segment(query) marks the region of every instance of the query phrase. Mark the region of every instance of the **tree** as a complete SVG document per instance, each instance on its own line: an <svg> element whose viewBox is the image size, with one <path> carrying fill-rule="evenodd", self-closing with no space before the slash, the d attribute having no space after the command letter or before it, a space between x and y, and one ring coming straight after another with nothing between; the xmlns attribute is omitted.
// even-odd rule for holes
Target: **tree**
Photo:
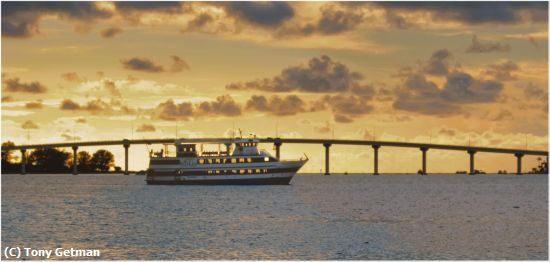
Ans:
<svg viewBox="0 0 550 262"><path fill-rule="evenodd" d="M69 171L68 163L71 154L67 152L53 148L39 148L31 152L29 156L29 162L33 167L34 170L38 172L51 173L64 173Z"/></svg>
<svg viewBox="0 0 550 262"><path fill-rule="evenodd" d="M110 168L114 166L114 155L110 152L106 150L101 149L96 151L93 155L91 159L91 167L93 171L104 172L108 172Z"/></svg>
<svg viewBox="0 0 550 262"><path fill-rule="evenodd" d="M86 151L79 151L77 155L77 167L80 173L81 172L89 172L92 170L91 165L92 156Z"/></svg>
<svg viewBox="0 0 550 262"><path fill-rule="evenodd" d="M2 150L1 155L1 171L3 174L15 172L16 169L18 165L14 163L13 162L15 157L12 154L12 150ZM9 141L2 143L2 146L13 146L15 145L12 141Z"/></svg>

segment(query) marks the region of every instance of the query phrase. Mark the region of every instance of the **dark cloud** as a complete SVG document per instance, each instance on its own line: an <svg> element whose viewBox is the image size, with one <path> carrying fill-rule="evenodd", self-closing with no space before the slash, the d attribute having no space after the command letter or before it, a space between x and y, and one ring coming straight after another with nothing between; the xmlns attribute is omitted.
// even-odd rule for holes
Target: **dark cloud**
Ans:
<svg viewBox="0 0 550 262"><path fill-rule="evenodd" d="M44 93L47 91L47 87L40 83L41 82L36 81L29 83L21 83L19 78L7 78L3 80L4 87L4 91L9 92L17 92L38 93Z"/></svg>
<svg viewBox="0 0 550 262"><path fill-rule="evenodd" d="M214 21L214 19L210 14L206 13L201 13L188 22L186 27L184 31L192 31L190 32L198 31L200 32L203 27L204 27L213 21Z"/></svg>
<svg viewBox="0 0 550 262"><path fill-rule="evenodd" d="M61 77L67 81L76 82L81 82L86 80L85 78L80 76L75 72L69 72L61 75Z"/></svg>
<svg viewBox="0 0 550 262"><path fill-rule="evenodd" d="M186 61L185 61L178 56L174 55L173 55L171 56L170 56L173 61L172 67L171 67L170 71L174 73L180 72L184 70L189 70L190 68Z"/></svg>
<svg viewBox="0 0 550 262"><path fill-rule="evenodd" d="M244 21L250 24L268 28L278 27L286 21L294 16L294 11L289 2L280 2L276 1L272 2L246 2L241 1L237 2L225 2L223 5L228 15L234 17L240 21Z"/></svg>
<svg viewBox="0 0 550 262"><path fill-rule="evenodd" d="M30 109L39 109L43 107L43 105L41 101L36 101L38 102L28 102L25 104L25 108Z"/></svg>
<svg viewBox="0 0 550 262"><path fill-rule="evenodd" d="M505 60L498 63L490 65L488 69L484 71L485 76L486 75L491 76L495 79L501 81L505 81L516 80L518 76L512 75L512 73L520 70L520 67L515 63L509 60Z"/></svg>
<svg viewBox="0 0 550 262"><path fill-rule="evenodd" d="M445 49L442 49L435 51L431 56L424 68L423 71L428 74L433 75L441 76L442 75L447 75L449 72L449 61L452 57L452 53L449 50Z"/></svg>
<svg viewBox="0 0 550 262"><path fill-rule="evenodd" d="M80 109L80 105L79 104L75 102L70 99L64 99L61 104L60 107L60 109L65 110L78 110Z"/></svg>
<svg viewBox="0 0 550 262"><path fill-rule="evenodd" d="M121 60L121 62L124 66L126 69L138 71L149 72L163 72L164 68L160 65L155 64L154 62L146 58L139 58L135 57L127 60Z"/></svg>
<svg viewBox="0 0 550 262"><path fill-rule="evenodd" d="M155 132L156 130L154 126L150 124L143 124L137 128L136 131L139 132Z"/></svg>
<svg viewBox="0 0 550 262"><path fill-rule="evenodd" d="M470 25L491 23L492 24L533 23L546 23L548 18L548 3L544 1L533 2L529 1L518 2L506 1L493 1L495 2L480 1L458 2L460 1L441 2L388 1L384 2L371 2L371 4L396 12L403 13L418 12L429 12L434 20L439 21L452 21Z"/></svg>
<svg viewBox="0 0 550 262"><path fill-rule="evenodd" d="M386 22L392 27L394 28L401 29L407 29L413 27L414 24L395 12L390 10L386 10L385 15Z"/></svg>
<svg viewBox="0 0 550 262"><path fill-rule="evenodd" d="M115 27L109 27L111 28L106 28L100 32L100 35L104 38L112 38L119 34L123 32L123 30L119 28Z"/></svg>
<svg viewBox="0 0 550 262"><path fill-rule="evenodd" d="M179 13L188 9L185 3L174 1L116 1L114 3L118 12L135 15L137 13L151 12L164 13Z"/></svg>
<svg viewBox="0 0 550 262"><path fill-rule="evenodd" d="M265 91L278 92L300 91L303 92L341 92L354 90L358 92L368 92L369 87L361 85L358 81L364 79L360 73L350 71L346 65L338 62L332 61L330 57L324 55L318 58L312 58L309 62L307 66L295 66L284 69L281 74L270 79L266 78L244 83L233 83L226 86L226 89L235 90L239 90L256 89Z"/></svg>
<svg viewBox="0 0 550 262"><path fill-rule="evenodd" d="M197 104L193 104L189 102L184 102L177 104L171 99L159 104L154 110L153 117L165 120L186 120L193 118L204 116L236 116L241 115L241 108L230 96L226 95L224 96L218 96L215 101L207 101Z"/></svg>
<svg viewBox="0 0 550 262"><path fill-rule="evenodd" d="M510 46L507 44L503 44L496 42L489 42L483 43L477 39L477 35L473 35L472 42L472 43L468 48L467 46L466 52L471 53L478 53L499 52L507 52L510 50Z"/></svg>
<svg viewBox="0 0 550 262"><path fill-rule="evenodd" d="M2 3L2 36L22 38L29 37L39 32L39 23L42 17L48 15L55 15L64 20L76 21L82 23L111 17L112 13L108 11L99 8L95 2L19 2L11 1Z"/></svg>
<svg viewBox="0 0 550 262"><path fill-rule="evenodd" d="M259 95L254 95L246 102L246 110L251 110L263 112L267 112L277 116L281 116L294 115L298 113L305 112L305 102L301 99L294 95L290 95L283 98L276 96L271 96L268 100L265 96Z"/></svg>
<svg viewBox="0 0 550 262"><path fill-rule="evenodd" d="M40 127L32 121L30 120L28 120L23 123L22 122L21 128L26 129L37 129Z"/></svg>
<svg viewBox="0 0 550 262"><path fill-rule="evenodd" d="M304 25L289 24L279 29L276 34L279 36L307 36L312 34L331 35L342 33L353 29L363 22L363 13L361 10L348 5L337 3L328 3L330 4L323 5L320 10L321 14L320 18L315 23L307 23Z"/></svg>
<svg viewBox="0 0 550 262"><path fill-rule="evenodd" d="M421 74L413 74L406 78L402 86L396 90L396 99L392 106L397 109L416 112L424 114L445 115L460 113L462 104L495 102L502 89L502 83L491 80L479 80L466 73L460 72L454 72L447 75L445 85L440 90L434 82L427 80L425 76Z"/></svg>
<svg viewBox="0 0 550 262"><path fill-rule="evenodd" d="M372 106L368 105L366 100L356 95L350 94L345 95L339 94L337 95L326 95L322 100L331 110L334 116L334 121L342 123L348 123L353 121L353 119L367 114L371 112L373 108Z"/></svg>

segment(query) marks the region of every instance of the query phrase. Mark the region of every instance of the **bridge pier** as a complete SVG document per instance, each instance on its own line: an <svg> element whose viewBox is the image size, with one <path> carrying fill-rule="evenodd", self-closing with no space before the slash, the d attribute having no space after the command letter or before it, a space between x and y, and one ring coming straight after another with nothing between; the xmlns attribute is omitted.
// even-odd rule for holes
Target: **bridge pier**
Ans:
<svg viewBox="0 0 550 262"><path fill-rule="evenodd" d="M323 145L325 148L325 175L330 175L329 162L329 149L331 145L330 143L323 143Z"/></svg>
<svg viewBox="0 0 550 262"><path fill-rule="evenodd" d="M26 149L22 148L24 149L19 150L21 151L21 175L25 175L26 173L26 161L27 163L26 156Z"/></svg>
<svg viewBox="0 0 550 262"><path fill-rule="evenodd" d="M372 145L372 147L374 150L374 171L373 175L379 175L378 170L378 150L380 147L380 145Z"/></svg>
<svg viewBox="0 0 550 262"><path fill-rule="evenodd" d="M78 146L72 146L73 152L73 165L72 167L73 171L73 175L77 175L78 174L77 169L77 154Z"/></svg>
<svg viewBox="0 0 550 262"><path fill-rule="evenodd" d="M517 171L516 175L522 175L522 167L521 158L525 155L522 153L515 153L514 155L516 156L517 160Z"/></svg>
<svg viewBox="0 0 550 262"><path fill-rule="evenodd" d="M125 170L124 175L129 175L128 168L128 150L130 146L130 144L124 144L125 154Z"/></svg>
<svg viewBox="0 0 550 262"><path fill-rule="evenodd" d="M476 152L475 150L469 150L467 151L470 157L470 170L469 175L473 175L475 174L474 163L474 156Z"/></svg>
<svg viewBox="0 0 550 262"><path fill-rule="evenodd" d="M420 149L422 152L422 171L421 175L427 175L426 166L426 153L428 150L428 148L426 147L421 147Z"/></svg>
<svg viewBox="0 0 550 262"><path fill-rule="evenodd" d="M282 144L283 143L279 141L275 141L274 145L275 145L276 154L276 158L279 159L280 159L280 148Z"/></svg>

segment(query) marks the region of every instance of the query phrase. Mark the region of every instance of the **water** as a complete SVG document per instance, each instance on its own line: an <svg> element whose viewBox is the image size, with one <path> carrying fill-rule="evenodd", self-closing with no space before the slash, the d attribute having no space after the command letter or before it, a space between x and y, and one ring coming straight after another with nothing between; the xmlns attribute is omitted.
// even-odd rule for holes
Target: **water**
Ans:
<svg viewBox="0 0 550 262"><path fill-rule="evenodd" d="M143 176L99 175L2 175L2 246L16 246L49 249L62 248L100 249L102 259L316 259L506 259L548 260L548 177L539 175L516 176L512 175L430 175L426 176L410 175L338 175L328 176L299 174L295 177L291 186L146 186Z"/></svg>

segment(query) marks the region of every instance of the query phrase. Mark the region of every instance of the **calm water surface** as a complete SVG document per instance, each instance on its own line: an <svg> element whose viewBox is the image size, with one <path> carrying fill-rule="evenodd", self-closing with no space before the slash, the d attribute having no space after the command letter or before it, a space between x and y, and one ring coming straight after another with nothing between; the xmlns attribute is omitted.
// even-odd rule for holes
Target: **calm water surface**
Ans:
<svg viewBox="0 0 550 262"><path fill-rule="evenodd" d="M101 250L101 259L364 259L548 259L548 177L539 175L516 176L512 175L431 175L427 176L409 175L336 175L328 176L299 174L295 177L291 186L146 186L143 176L99 175L2 175L2 246L16 246L36 248L91 248Z"/></svg>

